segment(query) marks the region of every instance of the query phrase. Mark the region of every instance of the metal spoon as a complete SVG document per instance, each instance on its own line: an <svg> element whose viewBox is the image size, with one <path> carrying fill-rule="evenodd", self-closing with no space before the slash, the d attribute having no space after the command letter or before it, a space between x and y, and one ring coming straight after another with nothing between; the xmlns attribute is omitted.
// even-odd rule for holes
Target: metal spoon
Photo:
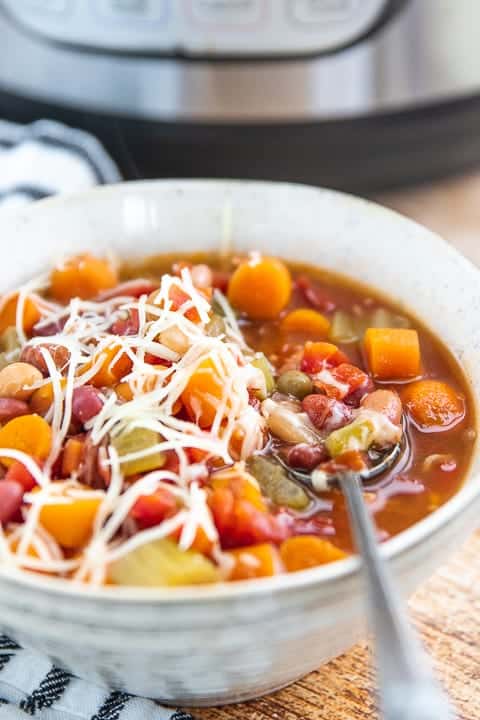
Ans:
<svg viewBox="0 0 480 720"><path fill-rule="evenodd" d="M329 484L340 486L346 500L357 546L363 559L363 567L367 582L369 621L376 640L376 658L380 703L384 720L453 720L453 715L448 698L437 682L426 654L408 619L407 612L396 591L390 570L379 551L374 526L362 495L362 485L393 466L402 453L402 446L400 442L379 458L377 463L363 472L343 471L329 477ZM291 477L306 486L311 492L316 493L310 474L289 468L282 458L277 456L278 461L287 469Z"/></svg>

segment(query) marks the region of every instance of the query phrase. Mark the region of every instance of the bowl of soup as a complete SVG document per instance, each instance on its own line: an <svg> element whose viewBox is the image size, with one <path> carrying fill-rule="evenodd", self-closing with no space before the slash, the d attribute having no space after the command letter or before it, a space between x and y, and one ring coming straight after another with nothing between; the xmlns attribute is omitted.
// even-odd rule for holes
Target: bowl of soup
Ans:
<svg viewBox="0 0 480 720"><path fill-rule="evenodd" d="M11 239L0 273L0 629L20 644L40 650L72 673L100 684L178 704L211 705L251 698L288 684L349 647L363 634L363 589L344 497L333 480L340 471L367 471L398 445L402 449L393 466L365 486L365 498L403 594L409 594L474 528L479 508L476 396L480 385L479 332L475 323L479 271L436 236L396 214L368 202L326 190L286 184L224 181L166 181L128 184L41 203L3 220L3 237ZM311 474L315 492L295 481L298 470Z"/></svg>

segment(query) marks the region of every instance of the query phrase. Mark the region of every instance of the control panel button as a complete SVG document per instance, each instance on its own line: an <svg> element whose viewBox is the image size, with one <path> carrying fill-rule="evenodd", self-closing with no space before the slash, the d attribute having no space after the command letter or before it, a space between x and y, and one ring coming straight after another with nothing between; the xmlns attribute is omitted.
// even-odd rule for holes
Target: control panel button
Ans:
<svg viewBox="0 0 480 720"><path fill-rule="evenodd" d="M167 4L165 0L101 0L98 4L100 13L105 17L121 20L141 20L148 21L161 19L165 16L167 8Z"/></svg>
<svg viewBox="0 0 480 720"><path fill-rule="evenodd" d="M205 27L224 26L234 26L239 27L248 25L249 26L259 21L263 16L264 10L266 9L265 0L190 0L190 13L196 24L200 24Z"/></svg>
<svg viewBox="0 0 480 720"><path fill-rule="evenodd" d="M32 10L40 12L59 13L65 12L71 5L71 0L20 0L19 6L20 4L26 10Z"/></svg>
<svg viewBox="0 0 480 720"><path fill-rule="evenodd" d="M289 0L289 6L290 14L293 19L299 23L304 24L308 24L312 23L319 24L334 22L342 22L350 20L359 8L360 4L359 0Z"/></svg>

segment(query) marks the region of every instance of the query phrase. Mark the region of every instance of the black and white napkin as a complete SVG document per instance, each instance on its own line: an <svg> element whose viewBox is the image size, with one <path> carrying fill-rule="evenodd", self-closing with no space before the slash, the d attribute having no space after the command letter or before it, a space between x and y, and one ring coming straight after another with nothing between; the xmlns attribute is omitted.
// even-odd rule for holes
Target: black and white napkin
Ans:
<svg viewBox="0 0 480 720"><path fill-rule="evenodd" d="M59 193L70 193L87 189L96 185L118 182L122 179L117 166L102 146L92 135L49 120L42 120L22 126L0 120L0 213L14 210L28 202ZM30 716L40 720L193 720L192 716L182 711L160 706L151 701L114 690L110 691L77 678L56 667L42 654L22 648L2 633L0 613L0 720L24 720Z"/></svg>

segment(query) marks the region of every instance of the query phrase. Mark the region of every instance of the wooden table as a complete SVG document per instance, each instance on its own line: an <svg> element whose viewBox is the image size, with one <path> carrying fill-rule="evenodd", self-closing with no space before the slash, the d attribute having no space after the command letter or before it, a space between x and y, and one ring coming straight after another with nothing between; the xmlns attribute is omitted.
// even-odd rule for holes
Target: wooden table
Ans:
<svg viewBox="0 0 480 720"><path fill-rule="evenodd" d="M459 720L480 720L480 530L410 600L413 619L438 666L438 671L457 706ZM195 717L201 720L362 720L376 717L372 672L369 666L368 652L365 646L357 647L293 685L270 696L249 703L214 709L194 711ZM410 216L441 234L480 266L480 174L457 179L400 194L381 197L380 201Z"/></svg>

